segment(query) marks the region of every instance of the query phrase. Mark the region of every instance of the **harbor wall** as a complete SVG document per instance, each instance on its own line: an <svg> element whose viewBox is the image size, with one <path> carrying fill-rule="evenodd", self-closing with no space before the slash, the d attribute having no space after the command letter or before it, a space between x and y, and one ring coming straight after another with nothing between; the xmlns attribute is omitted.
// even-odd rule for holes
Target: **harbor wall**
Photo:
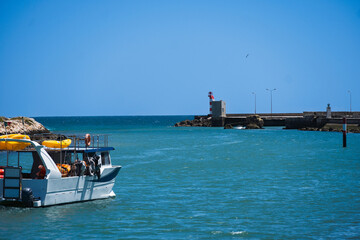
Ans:
<svg viewBox="0 0 360 240"><path fill-rule="evenodd" d="M348 124L360 124L360 112L331 112L331 118L326 118L326 112L304 112L302 113L276 113L272 114L262 113L258 114L264 121L264 126L282 126L288 129L316 128L320 128L329 123L338 124L342 124L342 120L345 116L347 119ZM247 117L255 114L227 114L226 117L212 119L213 126L220 127L230 124L233 126L243 126Z"/></svg>
<svg viewBox="0 0 360 240"><path fill-rule="evenodd" d="M331 118L326 118L326 112L304 112L302 113L279 113L269 114L263 113L257 114L264 122L264 126L276 126L283 127L286 129L314 129L314 130L323 128L327 124L342 124L343 120L343 116L347 118L347 123L353 125L358 128L360 128L360 112L331 112ZM175 126L191 126L214 127L223 127L227 125L236 126L246 126L246 118L255 114L228 114L224 117L211 117L207 115L203 115L195 116L193 121L188 120L175 124Z"/></svg>

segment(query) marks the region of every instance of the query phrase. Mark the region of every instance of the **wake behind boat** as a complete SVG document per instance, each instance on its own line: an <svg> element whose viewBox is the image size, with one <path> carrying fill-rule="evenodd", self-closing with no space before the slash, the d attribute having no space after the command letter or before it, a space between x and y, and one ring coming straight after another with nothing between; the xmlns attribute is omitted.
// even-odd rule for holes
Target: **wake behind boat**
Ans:
<svg viewBox="0 0 360 240"><path fill-rule="evenodd" d="M0 136L0 204L5 205L17 205L29 207L39 207L114 197L113 187L121 166L113 166L111 163L110 151L115 149L108 146L108 136L104 135L93 136L92 139L88 133L85 137L76 135L66 139L59 135L59 141L55 140L38 141L30 140L28 136L17 134Z"/></svg>

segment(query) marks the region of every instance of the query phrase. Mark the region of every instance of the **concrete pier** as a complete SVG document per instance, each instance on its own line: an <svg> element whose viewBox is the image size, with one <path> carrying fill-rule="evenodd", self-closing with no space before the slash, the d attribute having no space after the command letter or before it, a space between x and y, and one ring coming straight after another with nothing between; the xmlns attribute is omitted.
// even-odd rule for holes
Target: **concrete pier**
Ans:
<svg viewBox="0 0 360 240"><path fill-rule="evenodd" d="M213 127L225 127L228 129L237 126L246 126L246 128L250 128L254 123L250 121L262 122L256 127L262 128L264 126L281 126L287 129L318 130L316 131L338 131L339 125L342 124L343 118L348 119L349 126L352 125L351 132L360 132L360 112L331 111L330 103L327 106L326 111L317 111L311 112L307 111L300 113L258 113L256 118L254 118L252 113L240 114L226 114L226 104L223 100L213 101L213 98L210 98L210 114L203 116L195 116L194 120L186 120L175 124L176 127L181 126Z"/></svg>
<svg viewBox="0 0 360 240"><path fill-rule="evenodd" d="M261 114L256 114L260 116L264 121L264 126L285 126L286 124L286 119L291 118L301 118L304 116L300 113L280 113L276 114L276 113L271 114L263 113L259 113ZM255 114L229 114L228 114L227 113L225 121L224 119L225 124L230 124L234 126L239 125L243 125L245 122L246 117L250 116Z"/></svg>
<svg viewBox="0 0 360 240"><path fill-rule="evenodd" d="M348 119L348 124L356 125L360 125L360 112L331 112L331 118L327 118L327 112L323 112L317 111L319 112L288 113L273 113L272 116L267 113L262 113L258 114L264 121L264 126L282 126L286 129L292 129L315 128L321 128L328 124L342 124L342 120L344 117ZM211 120L211 126L216 127L223 127L228 124L230 124L233 126L241 126L245 125L245 118L255 114L227 114L226 116L212 117ZM206 118L209 116L195 116L195 119Z"/></svg>

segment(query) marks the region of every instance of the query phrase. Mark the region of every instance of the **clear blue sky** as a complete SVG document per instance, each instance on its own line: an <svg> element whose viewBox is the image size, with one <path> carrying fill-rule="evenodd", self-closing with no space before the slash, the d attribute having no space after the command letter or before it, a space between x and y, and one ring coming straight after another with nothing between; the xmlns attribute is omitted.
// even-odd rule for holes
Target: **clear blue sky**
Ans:
<svg viewBox="0 0 360 240"><path fill-rule="evenodd" d="M220 1L106 1L8 1L0 0L0 116L68 116L111 115L163 115L208 114L208 91L213 91L216 100L226 100L228 113L241 113L254 112L254 96L250 93L257 92L257 112L270 112L270 95L265 88L278 88L273 94L273 112L295 112L325 110L327 103L331 104L333 110L349 110L349 89L352 93L352 110L360 111L360 1L307 0L261 1Z"/></svg>

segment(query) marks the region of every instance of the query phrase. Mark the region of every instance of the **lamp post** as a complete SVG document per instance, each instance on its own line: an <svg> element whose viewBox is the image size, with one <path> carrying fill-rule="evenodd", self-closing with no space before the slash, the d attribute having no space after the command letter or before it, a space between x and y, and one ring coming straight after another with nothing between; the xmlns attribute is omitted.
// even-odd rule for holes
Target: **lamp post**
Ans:
<svg viewBox="0 0 360 240"><path fill-rule="evenodd" d="M348 92L350 96L350 114L352 111L351 107L352 103L351 92L349 89Z"/></svg>
<svg viewBox="0 0 360 240"><path fill-rule="evenodd" d="M272 92L276 90L276 88L272 89L265 89L270 92L271 100L271 117L272 115Z"/></svg>
<svg viewBox="0 0 360 240"><path fill-rule="evenodd" d="M255 102L255 116L256 114L256 93L254 92L251 93L254 94Z"/></svg>

